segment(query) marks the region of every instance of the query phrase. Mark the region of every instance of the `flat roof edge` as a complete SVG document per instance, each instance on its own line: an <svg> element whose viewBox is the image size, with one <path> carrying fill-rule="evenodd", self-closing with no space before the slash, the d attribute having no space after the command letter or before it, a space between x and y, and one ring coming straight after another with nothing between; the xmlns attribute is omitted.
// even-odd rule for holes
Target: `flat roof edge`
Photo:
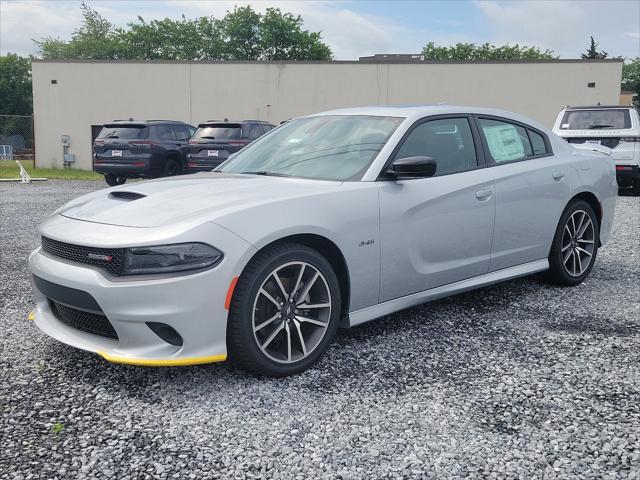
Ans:
<svg viewBox="0 0 640 480"><path fill-rule="evenodd" d="M528 64L583 63L621 63L625 60L623 58L601 59L560 59L538 60L484 60L462 61L433 61L429 60L419 61L406 61L402 60L378 61L340 60L322 61L283 61L261 60L196 60L192 61L156 60L113 60L91 59L40 59L34 58L31 63L93 63L116 64L275 64L340 64L377 65L400 64L412 65L433 64Z"/></svg>

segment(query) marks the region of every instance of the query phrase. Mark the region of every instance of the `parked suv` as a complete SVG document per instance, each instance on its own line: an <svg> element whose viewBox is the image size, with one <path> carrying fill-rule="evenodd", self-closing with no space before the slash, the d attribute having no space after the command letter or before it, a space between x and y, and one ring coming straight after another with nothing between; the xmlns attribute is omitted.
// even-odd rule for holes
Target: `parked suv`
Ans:
<svg viewBox="0 0 640 480"><path fill-rule="evenodd" d="M640 116L637 109L631 106L599 106L571 107L567 106L560 112L553 129L554 133L562 137L570 143L575 144L593 143L605 146L611 149L616 166L616 175L619 188L633 188L633 195L640 195Z"/></svg>
<svg viewBox="0 0 640 480"><path fill-rule="evenodd" d="M246 120L238 122L226 121L208 121L199 125L195 133L182 150L186 158L186 172L210 171L225 161L228 157L273 128L275 126L267 122L256 120Z"/></svg>
<svg viewBox="0 0 640 480"><path fill-rule="evenodd" d="M194 127L186 123L175 121L159 120L131 121L116 121L104 125L101 131L93 144L93 160L94 170L99 173L104 174L106 183L112 186L124 184L128 178L151 178L178 175L184 171L184 156L179 148L185 145L195 131Z"/></svg>

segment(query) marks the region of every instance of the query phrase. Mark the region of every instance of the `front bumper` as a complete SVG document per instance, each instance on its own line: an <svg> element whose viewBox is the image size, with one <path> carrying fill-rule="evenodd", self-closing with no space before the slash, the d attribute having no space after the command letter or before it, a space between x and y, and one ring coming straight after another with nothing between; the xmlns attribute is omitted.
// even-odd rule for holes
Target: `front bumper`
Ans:
<svg viewBox="0 0 640 480"><path fill-rule="evenodd" d="M228 312L224 305L231 281L240 273L242 266L232 260L242 258L251 251L234 234L209 223L217 232L219 243L227 246L224 260L214 268L187 275L159 277L113 277L99 268L54 257L38 248L29 257L29 269L33 275L52 284L84 292L95 300L117 334L117 339L90 333L74 328L57 317L52 309L49 298L32 280L32 286L36 302L34 317L36 326L46 334L63 343L85 350L97 353L111 362L155 366L188 365L226 360L226 325ZM182 337L183 343L179 347L164 340L149 327L148 322L161 323L170 326ZM66 297L63 303L70 308L83 309L87 306ZM93 228L108 228L94 224Z"/></svg>

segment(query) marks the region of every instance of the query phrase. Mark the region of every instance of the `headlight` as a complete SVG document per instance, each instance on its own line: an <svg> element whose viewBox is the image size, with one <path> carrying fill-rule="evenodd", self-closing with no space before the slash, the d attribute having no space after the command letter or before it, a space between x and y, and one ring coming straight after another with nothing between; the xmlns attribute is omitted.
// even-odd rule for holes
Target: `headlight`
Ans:
<svg viewBox="0 0 640 480"><path fill-rule="evenodd" d="M167 273L201 269L210 267L220 262L224 254L212 246L202 243L185 243L181 244L127 248L125 251L122 275L133 275Z"/></svg>

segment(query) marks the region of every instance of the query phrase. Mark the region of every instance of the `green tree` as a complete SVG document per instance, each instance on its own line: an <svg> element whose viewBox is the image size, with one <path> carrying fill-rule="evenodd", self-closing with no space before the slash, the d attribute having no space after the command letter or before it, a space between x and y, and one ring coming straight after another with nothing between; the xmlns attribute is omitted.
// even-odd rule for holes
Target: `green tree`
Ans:
<svg viewBox="0 0 640 480"><path fill-rule="evenodd" d="M638 96L633 104L640 108L640 57L637 57L624 62L622 72L622 82L621 86L622 90L635 92Z"/></svg>
<svg viewBox="0 0 640 480"><path fill-rule="evenodd" d="M590 45L585 53L584 52L581 56L582 59L604 59L608 57L608 53L604 51L597 52L597 48L599 44L595 42L595 41L592 35L590 38Z"/></svg>
<svg viewBox="0 0 640 480"><path fill-rule="evenodd" d="M40 54L43 58L62 59L68 58L81 59L107 59L120 58L120 40L118 32L112 24L84 2L80 6L83 19L81 26L73 32L71 41L67 42L57 38L47 37L35 42L40 49Z"/></svg>
<svg viewBox="0 0 640 480"><path fill-rule="evenodd" d="M142 17L122 28L117 28L88 5L82 2L81 6L83 19L81 27L74 31L69 41L48 37L35 42L43 58L54 59L77 59L92 58L96 59L169 60L329 60L332 56L331 49L321 41L321 33L304 30L302 17L269 8L264 15L256 12L249 6L235 8L221 19L210 17L153 20L147 23Z"/></svg>
<svg viewBox="0 0 640 480"><path fill-rule="evenodd" d="M5 115L31 115L33 111L32 104L32 93L31 62L30 58L23 57L10 53L0 57L0 98L3 100L0 103L0 114Z"/></svg>
<svg viewBox="0 0 640 480"><path fill-rule="evenodd" d="M429 42L423 49L422 53L426 60L439 61L468 61L491 60L541 60L558 58L552 51L548 50L543 51L536 47L521 46L517 44L497 46L487 43L477 45L473 43L458 43L452 46L441 46L437 45L433 42Z"/></svg>

